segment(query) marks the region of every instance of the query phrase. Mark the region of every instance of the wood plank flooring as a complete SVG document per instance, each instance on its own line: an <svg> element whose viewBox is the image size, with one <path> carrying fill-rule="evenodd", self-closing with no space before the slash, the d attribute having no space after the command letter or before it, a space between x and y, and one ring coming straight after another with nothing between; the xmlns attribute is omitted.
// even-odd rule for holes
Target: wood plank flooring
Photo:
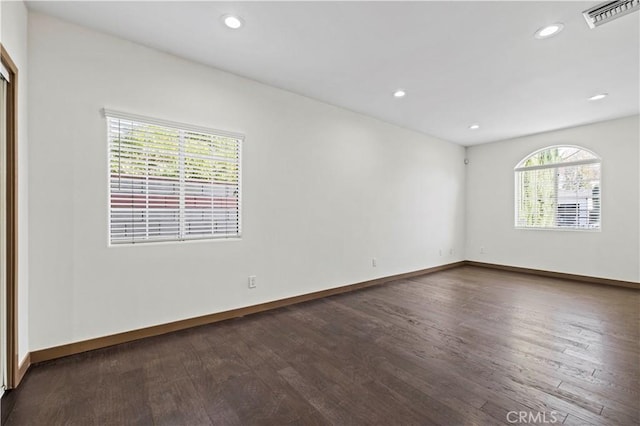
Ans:
<svg viewBox="0 0 640 426"><path fill-rule="evenodd" d="M8 425L407 425L491 425L508 424L639 425L640 377L640 295L637 291L466 266L408 280L400 280L364 290L64 358L33 367L15 394L15 405L7 421Z"/></svg>

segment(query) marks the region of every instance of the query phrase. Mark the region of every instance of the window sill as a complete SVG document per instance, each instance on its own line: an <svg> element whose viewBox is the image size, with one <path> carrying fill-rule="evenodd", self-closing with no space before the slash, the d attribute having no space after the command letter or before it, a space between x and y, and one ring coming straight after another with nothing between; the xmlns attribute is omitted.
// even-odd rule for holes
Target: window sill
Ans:
<svg viewBox="0 0 640 426"><path fill-rule="evenodd" d="M597 233L601 232L603 228L572 228L566 227L568 228L556 227L523 227L515 226L514 228L515 230L536 231L549 231L572 232L578 232Z"/></svg>
<svg viewBox="0 0 640 426"><path fill-rule="evenodd" d="M242 236L237 237L221 238L200 238L194 239L174 240L152 241L145 242L143 241L132 243L128 242L118 243L108 243L109 248L131 247L148 246L176 245L187 244L217 243L224 242L235 242L242 241Z"/></svg>

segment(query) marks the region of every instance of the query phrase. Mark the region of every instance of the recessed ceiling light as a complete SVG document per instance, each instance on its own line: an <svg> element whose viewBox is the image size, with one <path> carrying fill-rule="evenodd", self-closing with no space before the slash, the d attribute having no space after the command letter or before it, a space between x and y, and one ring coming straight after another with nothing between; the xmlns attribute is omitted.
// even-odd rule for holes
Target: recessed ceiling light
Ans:
<svg viewBox="0 0 640 426"><path fill-rule="evenodd" d="M603 99L609 95L606 93L601 93L593 96L588 99L590 101L595 101Z"/></svg>
<svg viewBox="0 0 640 426"><path fill-rule="evenodd" d="M398 98L402 98L406 96L406 92L404 90L400 89L397 89L393 94L394 97Z"/></svg>
<svg viewBox="0 0 640 426"><path fill-rule="evenodd" d="M565 26L561 23L556 23L543 27L537 30L533 36L537 39L544 39L555 35L559 33Z"/></svg>
<svg viewBox="0 0 640 426"><path fill-rule="evenodd" d="M236 16L232 15L224 15L222 18L224 23L228 28L233 29L238 29L242 27L243 23L242 19Z"/></svg>
<svg viewBox="0 0 640 426"><path fill-rule="evenodd" d="M480 125L478 124L473 124L469 126L469 129L472 130L476 130L480 128Z"/></svg>

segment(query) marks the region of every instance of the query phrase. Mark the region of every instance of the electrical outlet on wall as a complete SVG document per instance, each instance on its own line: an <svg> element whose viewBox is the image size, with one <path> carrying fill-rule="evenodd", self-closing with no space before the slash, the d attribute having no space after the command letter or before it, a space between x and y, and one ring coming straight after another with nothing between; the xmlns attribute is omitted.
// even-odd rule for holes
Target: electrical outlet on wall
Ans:
<svg viewBox="0 0 640 426"><path fill-rule="evenodd" d="M450 255L454 255L454 250L452 247L449 252Z"/></svg>
<svg viewBox="0 0 640 426"><path fill-rule="evenodd" d="M257 288L256 287L256 277L255 275L253 276L249 276L248 279L248 288L251 289Z"/></svg>
<svg viewBox="0 0 640 426"><path fill-rule="evenodd" d="M374 258L372 258L372 267L377 267L377 260L374 256Z"/></svg>
<svg viewBox="0 0 640 426"><path fill-rule="evenodd" d="M484 254L485 253L485 249L482 245L480 248L480 254Z"/></svg>

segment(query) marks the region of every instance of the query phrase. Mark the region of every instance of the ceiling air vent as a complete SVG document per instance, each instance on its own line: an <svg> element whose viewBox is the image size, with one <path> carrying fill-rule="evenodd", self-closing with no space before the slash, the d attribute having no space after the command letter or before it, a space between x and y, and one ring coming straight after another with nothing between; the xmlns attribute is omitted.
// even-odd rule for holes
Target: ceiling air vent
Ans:
<svg viewBox="0 0 640 426"><path fill-rule="evenodd" d="M640 0L619 0L615 1L611 1L600 4L583 12L583 15L589 26L592 29L632 12L640 10Z"/></svg>

